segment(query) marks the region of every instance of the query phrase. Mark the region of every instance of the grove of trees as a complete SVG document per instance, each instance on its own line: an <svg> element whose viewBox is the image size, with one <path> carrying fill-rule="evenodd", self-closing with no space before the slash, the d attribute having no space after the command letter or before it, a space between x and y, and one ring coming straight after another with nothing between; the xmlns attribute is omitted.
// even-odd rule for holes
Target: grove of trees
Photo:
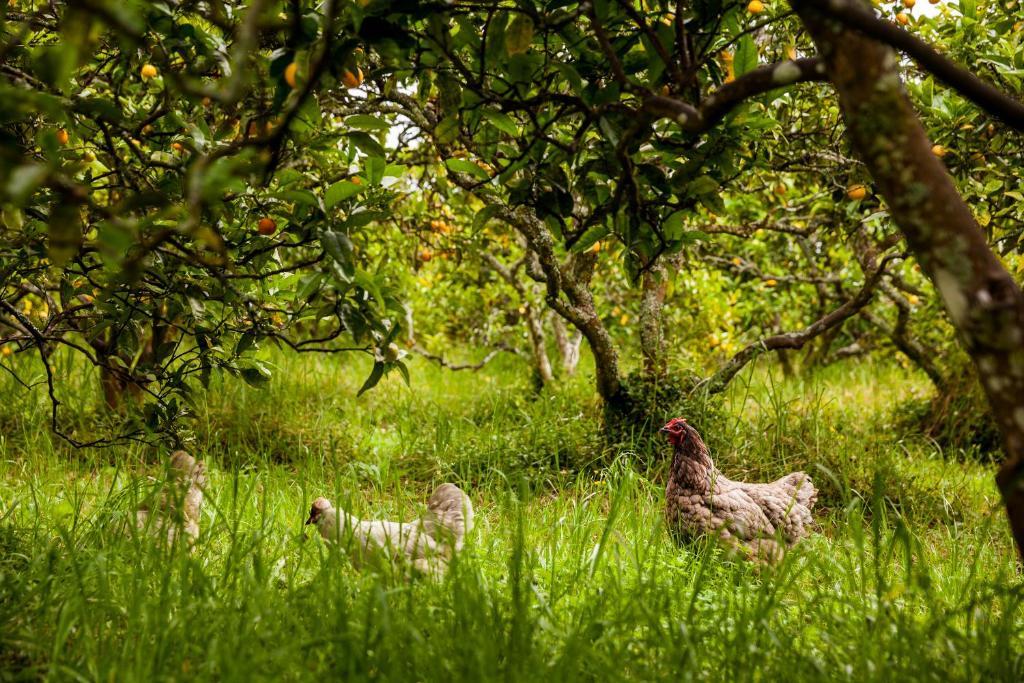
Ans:
<svg viewBox="0 0 1024 683"><path fill-rule="evenodd" d="M53 431L79 447L128 439L179 442L186 436L194 391L218 371L257 385L273 379L258 349L274 344L297 352L366 354L374 360L364 391L393 371L412 381L405 360L413 352L458 369L445 347L456 339L528 357L539 388L576 371L582 341L593 360L593 382L611 434L618 424L660 426L666 404L720 393L752 361L774 352L788 373L866 353L895 351L931 378L937 422L954 421L980 387L1002 441L998 482L1018 547L1024 549L1024 297L1019 286L1024 219L1022 156L1024 55L1019 3L944 3L926 14L911 0L874 6L859 0L797 0L787 3L644 0L444 2L262 0L141 2L17 0L4 6L0 34L0 340L2 369L49 392ZM57 352L78 355L100 373L105 419L88 426L61 412L63 386L50 361ZM9 363L14 354L38 357L32 366Z"/></svg>

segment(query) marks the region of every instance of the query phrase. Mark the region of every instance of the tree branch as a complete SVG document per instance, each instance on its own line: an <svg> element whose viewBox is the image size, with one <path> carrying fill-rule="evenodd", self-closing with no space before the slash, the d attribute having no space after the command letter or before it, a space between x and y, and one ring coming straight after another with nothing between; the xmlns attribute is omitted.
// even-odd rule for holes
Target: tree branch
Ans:
<svg viewBox="0 0 1024 683"><path fill-rule="evenodd" d="M827 16L832 17L866 36L887 44L905 53L939 80L955 90L984 110L1019 131L1024 131L1024 104L1010 96L944 56L929 44L896 25L877 16L852 0L830 0L826 2L817 1L809 3L818 11Z"/></svg>
<svg viewBox="0 0 1024 683"><path fill-rule="evenodd" d="M644 98L642 109L646 112L660 117L674 119L686 132L697 133L706 131L721 121L731 110L748 99L782 87L801 82L821 82L828 81L823 61L818 56L785 61L759 67L720 87L705 100L699 108L673 98L655 95Z"/></svg>
<svg viewBox="0 0 1024 683"><path fill-rule="evenodd" d="M889 262L903 256L899 254L891 254L882 260L879 266L866 280L856 295L826 315L799 331L770 336L753 343L738 352L730 359L713 375L697 385L693 391L700 389L711 395L723 391L731 380L749 363L766 352L787 349L800 349L809 341L827 331L838 326L857 313L869 303L882 277Z"/></svg>

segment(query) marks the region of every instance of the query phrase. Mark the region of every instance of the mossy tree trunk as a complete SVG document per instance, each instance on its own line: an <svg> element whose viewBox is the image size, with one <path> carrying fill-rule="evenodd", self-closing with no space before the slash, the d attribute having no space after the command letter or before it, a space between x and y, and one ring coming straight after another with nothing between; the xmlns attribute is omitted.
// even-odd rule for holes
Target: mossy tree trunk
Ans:
<svg viewBox="0 0 1024 683"><path fill-rule="evenodd" d="M997 476L1014 537L1024 559L1024 295L992 250L941 161L931 151L931 144L899 79L897 55L891 48L844 27L818 10L818 0L791 0L794 7L826 60L828 75L834 84L852 143L869 170L894 219L925 272L935 284L963 344L972 359L1005 443L1007 458Z"/></svg>
<svg viewBox="0 0 1024 683"><path fill-rule="evenodd" d="M665 343L662 313L667 290L665 266L660 263L645 271L641 277L641 296L639 316L639 328L641 352L643 357L643 375L646 380L655 381L664 377L668 368Z"/></svg>

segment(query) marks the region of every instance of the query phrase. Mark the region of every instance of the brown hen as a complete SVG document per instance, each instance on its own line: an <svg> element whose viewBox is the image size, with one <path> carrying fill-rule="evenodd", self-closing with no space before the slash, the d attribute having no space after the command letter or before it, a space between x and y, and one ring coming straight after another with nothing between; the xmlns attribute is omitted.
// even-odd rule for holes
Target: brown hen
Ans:
<svg viewBox="0 0 1024 683"><path fill-rule="evenodd" d="M666 511L669 528L678 541L686 541L711 534L757 559L776 561L781 555L783 550L808 534L813 523L812 510L818 493L805 472L794 472L772 483L753 484L729 480L717 469L699 433L682 418L672 420L661 429L675 449L666 494Z"/></svg>

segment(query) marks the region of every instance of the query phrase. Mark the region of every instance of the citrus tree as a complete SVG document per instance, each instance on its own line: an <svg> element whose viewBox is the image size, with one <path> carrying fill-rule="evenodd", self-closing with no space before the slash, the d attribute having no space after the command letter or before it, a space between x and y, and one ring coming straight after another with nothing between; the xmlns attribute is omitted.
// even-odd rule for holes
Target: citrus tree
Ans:
<svg viewBox="0 0 1024 683"><path fill-rule="evenodd" d="M394 341L405 323L405 311L387 264L378 260L376 224L386 217L397 193L382 186L383 179L402 171L389 165L379 139L385 126L379 119L355 116L333 126L362 75L355 38L339 36L339 5L318 9L263 2L194 4L25 2L5 8L0 103L3 226L0 233L0 339L6 355L37 354L41 365L3 365L28 387L40 368L52 402L52 429L76 445L164 435L176 440L195 385L207 383L213 372L225 372L257 385L269 380L270 370L253 352L269 342L304 352L361 351L376 359L366 389L392 368L405 371ZM130 416L125 428L90 440L65 429L58 410L62 390L50 359L59 349L85 358L99 370L105 402ZM313 86L330 91L333 110L326 121Z"/></svg>

